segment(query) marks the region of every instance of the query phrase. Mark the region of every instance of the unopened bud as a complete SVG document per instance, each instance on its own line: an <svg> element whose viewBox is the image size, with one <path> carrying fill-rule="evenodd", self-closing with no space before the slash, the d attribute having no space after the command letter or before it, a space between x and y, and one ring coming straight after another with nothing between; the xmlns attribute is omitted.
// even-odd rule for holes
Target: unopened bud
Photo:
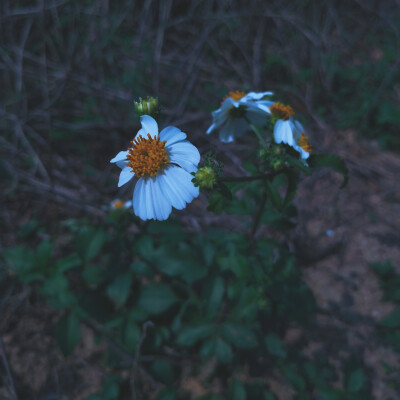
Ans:
<svg viewBox="0 0 400 400"><path fill-rule="evenodd" d="M215 171L210 167L206 166L201 168L196 172L195 177L196 182L201 189L212 189L215 185L217 182L217 176Z"/></svg>
<svg viewBox="0 0 400 400"><path fill-rule="evenodd" d="M284 161L280 160L275 160L274 162L273 160L271 167L272 165L273 170L277 171L283 169L285 165Z"/></svg>
<svg viewBox="0 0 400 400"><path fill-rule="evenodd" d="M158 99L156 98L151 97L147 97L143 99L139 97L139 101L135 101L134 105L136 113L140 116L144 115L148 115L152 117L156 117L159 113L159 108Z"/></svg>

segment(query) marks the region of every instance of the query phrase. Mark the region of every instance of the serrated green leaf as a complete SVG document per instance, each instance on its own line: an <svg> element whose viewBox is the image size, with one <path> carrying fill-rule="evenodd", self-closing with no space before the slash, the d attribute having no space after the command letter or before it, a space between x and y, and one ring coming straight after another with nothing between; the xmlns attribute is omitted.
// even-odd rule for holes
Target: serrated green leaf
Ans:
<svg viewBox="0 0 400 400"><path fill-rule="evenodd" d="M311 168L319 168L328 167L341 174L342 174L344 179L341 188L346 186L348 182L348 170L345 163L343 159L335 155L327 154L312 154L307 161Z"/></svg>
<svg viewBox="0 0 400 400"><path fill-rule="evenodd" d="M150 283L142 288L138 303L138 307L149 313L154 315L159 314L165 311L178 301L177 297L170 287L163 283Z"/></svg>
<svg viewBox="0 0 400 400"><path fill-rule="evenodd" d="M81 329L79 320L74 313L70 312L66 314L59 319L55 327L55 336L58 344L65 356L71 354L81 339Z"/></svg>
<svg viewBox="0 0 400 400"><path fill-rule="evenodd" d="M382 319L379 323L379 325L380 325L387 328L399 328L400 326L400 308L397 308L390 313Z"/></svg>
<svg viewBox="0 0 400 400"><path fill-rule="evenodd" d="M59 272L64 272L73 268L75 268L81 265L81 260L77 253L73 253L63 258L56 263L56 270Z"/></svg>
<svg viewBox="0 0 400 400"><path fill-rule="evenodd" d="M245 400L247 399L246 390L244 384L240 381L236 379L233 379L230 384L229 387L228 391L229 399L236 400Z"/></svg>
<svg viewBox="0 0 400 400"><path fill-rule="evenodd" d="M215 315L218 311L221 302L223 297L225 288L225 283L222 277L216 277L213 283L208 303L208 313L211 315Z"/></svg>
<svg viewBox="0 0 400 400"><path fill-rule="evenodd" d="M365 378L363 370L360 368L353 371L352 372L349 377L347 386L347 390L352 393L357 392L361 390L364 384Z"/></svg>
<svg viewBox="0 0 400 400"><path fill-rule="evenodd" d="M298 159L292 157L288 157L287 160L288 163L292 166L300 170L308 175L311 175L312 173L311 169L302 161Z"/></svg>
<svg viewBox="0 0 400 400"><path fill-rule="evenodd" d="M234 345L239 348L252 348L258 345L257 339L253 332L249 329L243 326L236 323L225 322L222 326L222 334L224 338Z"/></svg>
<svg viewBox="0 0 400 400"><path fill-rule="evenodd" d="M191 346L197 343L199 340L204 339L212 335L214 330L214 324L201 324L196 326L191 327L187 327L182 330L178 336L177 341L178 344L184 346Z"/></svg>
<svg viewBox="0 0 400 400"><path fill-rule="evenodd" d="M85 253L85 260L88 261L92 259L98 255L100 251L106 240L107 236L105 232L101 230L95 232L95 233L91 238L87 246Z"/></svg>
<svg viewBox="0 0 400 400"><path fill-rule="evenodd" d="M128 272L123 274L117 275L113 282L107 286L107 294L114 302L118 306L123 305L126 301L129 295L133 278L131 273Z"/></svg>
<svg viewBox="0 0 400 400"><path fill-rule="evenodd" d="M265 184L266 190L268 197L271 201L272 204L276 209L281 210L283 206L282 198L281 197L278 191L272 183L266 180Z"/></svg>
<svg viewBox="0 0 400 400"><path fill-rule="evenodd" d="M270 354L274 355L281 358L285 358L286 356L286 351L284 347L283 341L276 335L272 334L270 334L266 336L265 340L267 348Z"/></svg>

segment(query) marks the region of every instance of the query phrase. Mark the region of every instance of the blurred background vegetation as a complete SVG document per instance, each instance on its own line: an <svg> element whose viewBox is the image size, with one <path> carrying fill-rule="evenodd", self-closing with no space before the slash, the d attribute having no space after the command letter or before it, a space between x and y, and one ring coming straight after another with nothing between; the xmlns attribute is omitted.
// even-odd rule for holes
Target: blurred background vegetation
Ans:
<svg viewBox="0 0 400 400"><path fill-rule="evenodd" d="M116 189L117 172L108 161L131 140L139 126L133 111L133 100L141 96L158 96L163 109L163 125L172 124L189 133L189 138L204 155L211 145L223 154L227 172L244 172L238 153L250 158L245 141L233 146L222 146L216 138L204 136L211 121L211 114L229 90L273 91L293 106L308 127L316 150L330 145L336 132L357 132L356 141L366 138L377 140L383 150L400 151L400 9L398 1L351 0L347 1L173 0L1 0L0 5L0 250L2 257L0 272L0 331L24 341L18 321L22 315L38 316L31 326L42 320L47 337L56 336L64 354L70 354L83 337L83 362L91 366L79 377L58 360L62 356L40 341L39 352L53 354L43 371L54 362L61 366L54 377L50 371L29 379L33 366L43 362L35 352L30 371L12 364L19 399L81 399L100 391L97 399L131 398L132 379L127 371L136 376L137 399L158 395L160 400L179 398L274 399L271 381L258 387L262 369L279 381L282 376L294 392L277 394L279 399L372 399L372 385L357 355L347 352L339 367L325 353L308 360L300 350L301 340L289 351L281 339L293 326L310 324L316 306L308 287L302 283L284 233L259 243L256 253L234 220L208 214L201 199L179 214L179 222L140 224L131 216L108 213L107 207L115 197L130 198L130 188ZM272 261L266 267L271 286L264 286L258 295L244 288L227 288L232 279L251 279L242 269L255 262L249 255ZM192 306L192 312L206 315L200 322L174 308L186 284L210 302ZM399 279L391 264L379 263L373 266L388 291L387 299L398 303L398 293L384 282ZM379 328L398 350L400 320L398 311ZM268 318L261 324L247 307L256 300L258 311L268 309ZM138 287L155 274L171 286L146 285L145 291ZM213 309L223 304L223 297L233 310L226 322L227 309L217 319ZM215 355L220 364L206 363L200 371L193 368L199 354L208 361ZM266 217L265 223L295 216L293 209ZM216 225L235 231L220 244L218 231L209 231ZM152 333L142 358L136 351L147 330ZM87 301L78 297L73 285L82 285L92 297ZM8 377L3 379L4 396L14 399ZM222 335L207 339L216 318ZM270 360L256 358L260 339ZM159 330L148 325L143 309L155 320ZM199 261L188 273L183 266L192 263L194 253ZM128 251L134 247L139 259L132 263ZM130 298L130 287L142 292L139 298ZM164 240L163 232L176 237L173 243ZM141 310L129 309L130 302L139 302ZM113 329L123 326L113 342ZM300 312L293 312L293 304L302 304ZM391 384L400 399L398 383ZM387 366L389 376L399 373ZM239 373L234 367L248 363ZM109 268L118 264L117 273ZM95 367L104 361L106 368ZM215 258L218 268L211 269ZM82 335L80 321L85 321Z"/></svg>

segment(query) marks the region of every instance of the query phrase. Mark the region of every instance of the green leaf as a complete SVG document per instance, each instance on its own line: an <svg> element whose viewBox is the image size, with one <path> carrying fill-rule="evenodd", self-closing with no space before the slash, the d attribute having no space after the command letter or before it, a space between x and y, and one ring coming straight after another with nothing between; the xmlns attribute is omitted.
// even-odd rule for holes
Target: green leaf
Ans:
<svg viewBox="0 0 400 400"><path fill-rule="evenodd" d="M400 308L397 308L390 313L382 319L379 323L382 326L388 328L399 328L400 326Z"/></svg>
<svg viewBox="0 0 400 400"><path fill-rule="evenodd" d="M133 278L131 273L127 272L127 273L117 275L113 282L107 287L107 295L114 301L117 306L122 306L126 301L129 295Z"/></svg>
<svg viewBox="0 0 400 400"><path fill-rule="evenodd" d="M351 374L349 378L347 386L347 390L350 392L357 392L361 390L364 384L365 378L363 370L361 368L354 370Z"/></svg>
<svg viewBox="0 0 400 400"><path fill-rule="evenodd" d="M137 262L133 262L130 266L130 270L135 273L135 275L142 277L150 277L153 275L153 271L152 270L147 263L139 261L135 261Z"/></svg>
<svg viewBox="0 0 400 400"><path fill-rule="evenodd" d="M64 355L70 355L81 339L81 330L80 323L78 319L74 313L70 312L66 314L59 319L55 327L55 337Z"/></svg>
<svg viewBox="0 0 400 400"><path fill-rule="evenodd" d="M265 184L266 190L268 197L271 201L272 204L276 209L281 210L283 206L282 198L281 197L278 191L272 183L266 180Z"/></svg>
<svg viewBox="0 0 400 400"><path fill-rule="evenodd" d="M249 329L241 325L234 323L227 322L222 325L222 334L224 338L234 345L239 348L252 348L258 345L257 339L253 332Z"/></svg>
<svg viewBox="0 0 400 400"><path fill-rule="evenodd" d="M129 319L128 319L124 328L123 335L123 341L126 347L129 351L134 352L140 340L141 334L140 328L138 326L133 320Z"/></svg>
<svg viewBox="0 0 400 400"><path fill-rule="evenodd" d="M238 380L234 379L230 383L229 387L228 392L229 399L234 400L246 400L247 397L245 388L242 382Z"/></svg>
<svg viewBox="0 0 400 400"><path fill-rule="evenodd" d="M216 189L218 190L220 194L230 201L234 198L233 197L231 191L227 185L221 182L218 182Z"/></svg>
<svg viewBox="0 0 400 400"><path fill-rule="evenodd" d="M59 272L64 272L73 268L75 268L81 265L81 260L77 253L73 253L63 258L56 263L56 270Z"/></svg>
<svg viewBox="0 0 400 400"><path fill-rule="evenodd" d="M287 207L292 201L294 198L296 194L299 182L299 174L295 171L290 169L285 172L287 179L287 185L286 194L285 198L283 202L283 207Z"/></svg>
<svg viewBox="0 0 400 400"><path fill-rule="evenodd" d="M307 161L311 168L319 168L328 167L341 174L342 174L344 179L341 188L346 186L348 182L348 170L345 163L343 159L337 156L329 154L312 154Z"/></svg>
<svg viewBox="0 0 400 400"><path fill-rule="evenodd" d="M87 248L85 254L85 260L88 261L92 259L98 255L106 240L107 236L105 232L101 230L95 232L87 246Z"/></svg>
<svg viewBox="0 0 400 400"><path fill-rule="evenodd" d="M215 315L218 311L221 302L223 297L225 288L225 284L223 278L219 277L216 277L213 283L208 303L208 313L211 315Z"/></svg>
<svg viewBox="0 0 400 400"><path fill-rule="evenodd" d="M176 389L172 388L165 388L160 390L155 398L155 400L175 400L176 398Z"/></svg>
<svg viewBox="0 0 400 400"><path fill-rule="evenodd" d="M208 358L215 356L217 357L217 359L223 363L227 363L231 361L233 357L232 347L225 341L221 338L213 338L206 341L202 346L201 353L203 357Z"/></svg>
<svg viewBox="0 0 400 400"><path fill-rule="evenodd" d="M191 346L197 343L199 340L204 339L212 335L214 330L214 324L202 324L195 326L191 327L187 327L182 330L178 336L177 341L178 344L184 346Z"/></svg>
<svg viewBox="0 0 400 400"><path fill-rule="evenodd" d="M270 334L266 336L265 340L267 348L270 354L274 355L281 358L285 358L286 356L286 351L284 347L284 345L282 341L278 336L273 334Z"/></svg>
<svg viewBox="0 0 400 400"><path fill-rule="evenodd" d="M156 315L161 313L165 311L178 301L176 294L170 289L170 287L163 283L150 283L142 288L138 303L138 307L143 309L150 314Z"/></svg>
<svg viewBox="0 0 400 400"><path fill-rule="evenodd" d="M287 160L288 163L292 166L304 172L308 175L311 175L312 173L311 169L302 161L298 159L292 157L288 157Z"/></svg>
<svg viewBox="0 0 400 400"><path fill-rule="evenodd" d="M156 360L151 364L151 369L153 373L155 378L165 384L172 384L175 379L173 366L171 362L164 360Z"/></svg>

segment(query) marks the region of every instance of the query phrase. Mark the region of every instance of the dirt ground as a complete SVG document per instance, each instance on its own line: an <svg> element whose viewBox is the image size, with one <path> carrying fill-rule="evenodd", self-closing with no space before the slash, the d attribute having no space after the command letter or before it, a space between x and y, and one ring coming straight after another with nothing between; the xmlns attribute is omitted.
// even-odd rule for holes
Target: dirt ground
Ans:
<svg viewBox="0 0 400 400"><path fill-rule="evenodd" d="M326 134L316 145L318 152L324 151L339 155L345 159L350 171L350 184L344 189L339 189L343 177L328 170L322 170L304 179L295 202L299 212L299 225L290 237L290 245L298 257L304 279L313 290L320 310L315 324L306 332L289 331L285 340L290 342L300 334L307 336L306 354L311 354L322 347L334 356L334 363L350 353L356 354L362 361L372 385L374 398L378 400L399 399L400 394L395 392L384 372L383 362L399 368L400 356L383 344L377 333L376 322L393 309L392 305L381 301L382 294L376 277L369 266L371 262L390 260L400 273L400 156L389 152L382 152L375 143L360 140L352 130ZM20 400L43 399L80 400L99 389L105 372L101 362L102 344L94 344L91 329L84 328L84 341L71 356L64 358L56 346L52 337L53 322L59 316L26 288L11 280L7 293L9 306L1 317L0 326L6 352ZM291 399L292 390L280 381L269 380L270 386L282 400ZM0 391L0 399L13 399L4 380ZM200 394L203 389L200 383L192 382L192 392Z"/></svg>

